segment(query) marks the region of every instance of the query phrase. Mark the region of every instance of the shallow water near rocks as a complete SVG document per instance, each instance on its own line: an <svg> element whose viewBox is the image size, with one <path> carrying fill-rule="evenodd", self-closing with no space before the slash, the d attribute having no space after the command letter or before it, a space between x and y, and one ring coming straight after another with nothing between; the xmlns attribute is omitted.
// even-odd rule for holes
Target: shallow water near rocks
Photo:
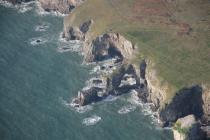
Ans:
<svg viewBox="0 0 210 140"><path fill-rule="evenodd" d="M151 115L144 115L141 108L137 105L130 111L120 115L118 111L124 107L131 105L129 95L127 95L117 98L113 97L99 103L93 104L85 108L78 110L72 109L68 102L76 96L78 91L84 87L85 81L89 79L91 70L90 66L82 65L82 57L76 53L70 52L58 53L58 49L63 44L59 42L59 35L63 27L62 18L48 15L46 16L41 16L36 13L36 10L31 10L27 12L20 13L16 9L0 6L0 139L3 140L132 140L173 140L169 130L159 129L153 123ZM29 43L35 38L43 39L47 41L34 45ZM41 32L35 30L36 27L44 24L51 25ZM91 123L91 125L86 125Z"/></svg>

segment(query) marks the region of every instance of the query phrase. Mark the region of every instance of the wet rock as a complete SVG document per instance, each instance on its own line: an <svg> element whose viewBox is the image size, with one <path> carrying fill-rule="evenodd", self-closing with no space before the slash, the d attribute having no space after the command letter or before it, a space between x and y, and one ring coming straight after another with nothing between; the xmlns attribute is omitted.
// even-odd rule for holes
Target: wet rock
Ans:
<svg viewBox="0 0 210 140"><path fill-rule="evenodd" d="M78 97L74 99L73 98L73 102L72 100L73 104L75 104L75 106L82 106L87 105L91 103L96 102L102 99L102 98L98 96L98 92L100 92L103 90L100 88L94 87L90 87L92 88L85 90L78 93Z"/></svg>
<svg viewBox="0 0 210 140"><path fill-rule="evenodd" d="M195 115L196 118L201 118L203 114L203 110L202 105L203 105L202 94L202 88L199 86L194 86L190 88L185 88L181 90L177 93L173 99L170 104L166 105L166 107L161 111L160 112L160 119L164 122L168 123L169 122L175 122L177 119L188 115L191 114Z"/></svg>
<svg viewBox="0 0 210 140"><path fill-rule="evenodd" d="M139 79L136 73L136 71L133 65L129 65L127 66L122 66L117 73L113 74L111 83L112 87L111 94L120 95L124 93L126 93L133 89L138 89L138 88L140 84L138 79Z"/></svg>

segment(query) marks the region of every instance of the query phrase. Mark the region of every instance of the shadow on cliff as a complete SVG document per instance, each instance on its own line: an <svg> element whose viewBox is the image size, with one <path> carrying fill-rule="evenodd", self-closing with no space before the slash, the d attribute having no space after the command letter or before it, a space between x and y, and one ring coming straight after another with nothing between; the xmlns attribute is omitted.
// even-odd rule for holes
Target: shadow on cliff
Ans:
<svg viewBox="0 0 210 140"><path fill-rule="evenodd" d="M202 105L203 107L203 102L202 97L203 91L202 87L198 85L195 85L189 88L184 88L177 92L177 93L170 104L167 104L165 108L160 112L160 118L164 123L165 121L165 126L167 126L174 122L179 118L192 114L194 114L197 119L200 119L203 115L203 110Z"/></svg>

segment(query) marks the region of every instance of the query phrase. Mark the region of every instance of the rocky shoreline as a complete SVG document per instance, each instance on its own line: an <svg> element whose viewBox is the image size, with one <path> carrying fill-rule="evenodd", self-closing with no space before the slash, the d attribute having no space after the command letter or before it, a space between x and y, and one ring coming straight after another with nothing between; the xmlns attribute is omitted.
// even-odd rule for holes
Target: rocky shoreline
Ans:
<svg viewBox="0 0 210 140"><path fill-rule="evenodd" d="M5 1L9 2L15 5L22 4L20 3L27 2L38 1L43 9L47 12L59 12L63 14L69 14L74 8L78 6L84 2L84 0L2 0Z"/></svg>
<svg viewBox="0 0 210 140"><path fill-rule="evenodd" d="M207 102L210 102L209 97L210 92L204 91L202 86L194 85L188 88L184 88L178 91L170 103L165 105L164 101L167 93L165 88L157 86L158 80L155 71L151 69L152 65L149 60L142 60L138 65L130 63L129 59L133 57L137 47L118 33L106 33L91 41L86 39L85 35L91 27L90 27L94 21L90 20L88 22L84 22L80 27L69 27L68 30L64 29L63 37L68 40L77 39L84 41L83 51L84 57L84 61L87 63L101 63L107 67L98 65L100 70L107 69L104 71L111 71L107 74L101 73L98 76L102 78L93 80L91 85L86 89L79 92L77 97L71 102L77 107L99 101L110 95L119 96L117 95L125 94L134 89L138 94L138 96L143 102L152 103L151 110L160 112L158 117L161 121L163 127L172 127L173 129L175 140L201 140L209 137L209 106ZM191 120L189 119L194 118L192 122L180 129L185 129L189 130L184 133L180 131L176 131L176 126L178 122L181 126L185 121L179 121L182 120ZM86 25L85 33L81 31L81 26ZM102 84L103 88L96 86ZM116 69L113 72L112 68ZM111 59L113 63L110 63ZM92 43L85 43L90 42Z"/></svg>
<svg viewBox="0 0 210 140"><path fill-rule="evenodd" d="M159 112L159 118L162 122L162 126L165 127L169 126L173 128L174 136L174 140L201 140L210 138L210 89L204 85L193 85L193 86L184 88L177 92L170 103L166 104L165 102L167 93L167 85L161 85L161 83L158 79L152 62L149 60L141 60L138 65L130 63L130 60L134 57L137 50L137 47L121 35L118 33L106 33L97 37L93 40L88 40L88 34L91 30L91 26L94 26L94 21L91 19L79 25L81 27L71 27L65 28L62 37L67 40L78 40L83 41L83 45L82 52L84 56L84 62L89 63L95 63L97 72L95 77L89 80L85 88L78 92L78 96L72 100L72 105L75 107L83 106L100 101L110 95L118 96L122 94L125 94L132 90L136 91L139 98L144 102L153 103L152 110ZM57 0L53 1L49 0L38 0L46 11L57 11L66 14L71 12L75 7L80 5L84 0ZM5 0L15 4L19 4L22 2L28 2L34 0Z"/></svg>

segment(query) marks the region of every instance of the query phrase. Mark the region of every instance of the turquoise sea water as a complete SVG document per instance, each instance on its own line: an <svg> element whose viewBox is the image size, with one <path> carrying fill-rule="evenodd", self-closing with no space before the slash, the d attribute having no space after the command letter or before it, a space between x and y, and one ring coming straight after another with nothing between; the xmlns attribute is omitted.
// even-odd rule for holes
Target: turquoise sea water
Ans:
<svg viewBox="0 0 210 140"><path fill-rule="evenodd" d="M57 50L60 44L58 40L59 34L62 30L63 26L61 17L49 16L40 16L34 10L23 13L18 13L16 9L0 6L0 140L172 140L171 133L167 130L161 129L154 125L150 115L144 115L142 106L132 105L129 101L132 99L129 95L123 96L114 101L105 101L89 106L86 112L80 113L71 108L67 103L71 100L84 85L86 80L90 77L90 66L82 65L82 57L75 53L70 52L60 53ZM98 123L91 125L84 124L84 119L95 115L102 119ZM45 44L33 45L29 43L36 37L46 40ZM42 32L35 31L36 26L44 23L50 27ZM131 106L131 112L124 114L120 114L118 110Z"/></svg>

